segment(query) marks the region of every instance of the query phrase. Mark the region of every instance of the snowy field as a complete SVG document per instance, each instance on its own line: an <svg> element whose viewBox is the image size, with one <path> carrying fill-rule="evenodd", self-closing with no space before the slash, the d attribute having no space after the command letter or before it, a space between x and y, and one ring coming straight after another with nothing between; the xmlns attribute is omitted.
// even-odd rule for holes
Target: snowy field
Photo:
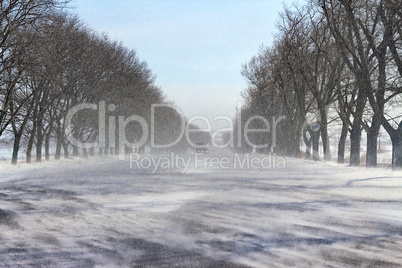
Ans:
<svg viewBox="0 0 402 268"><path fill-rule="evenodd" d="M196 167L192 161L185 173L182 168L173 166L153 172L154 163L147 169L130 165L130 160L120 161L114 157L87 159L70 159L39 164L13 166L1 163L0 168L0 267L261 267L378 267L402 267L402 170L354 168L286 158L286 168L234 168L235 156L229 153L213 152L207 156L229 159L229 164L224 168Z"/></svg>

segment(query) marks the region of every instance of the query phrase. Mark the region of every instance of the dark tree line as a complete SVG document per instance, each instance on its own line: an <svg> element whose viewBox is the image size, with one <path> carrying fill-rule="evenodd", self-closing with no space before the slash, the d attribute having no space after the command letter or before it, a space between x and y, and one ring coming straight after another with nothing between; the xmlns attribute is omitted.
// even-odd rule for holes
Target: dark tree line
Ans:
<svg viewBox="0 0 402 268"><path fill-rule="evenodd" d="M0 75L0 139L13 142L12 164L16 163L22 148L26 150L26 162L32 161L33 151L38 162L44 159L49 160L54 146L54 156L58 160L63 153L66 158L70 155L118 154L130 151L129 145L137 142L139 138L146 134L143 127L138 120L126 119L134 115L144 118L147 124L151 125L151 104L167 103L163 93L154 83L154 76L144 61L139 60L136 52L110 40L107 36L95 33L83 24L78 18L63 11L61 2L54 0L29 0L17 1L9 0L1 2ZM164 113L165 119L158 128L157 139L163 141L178 130L177 122L181 115L171 108L168 113ZM75 114L67 125L66 117L73 107L84 103L96 104L95 109L82 109ZM83 144L98 142L98 146L82 146L70 142L69 135ZM124 126L124 135L118 129ZM184 148L182 142L175 147ZM123 138L130 142L123 144ZM139 150L145 150L143 145ZM100 115L103 109L105 113Z"/></svg>
<svg viewBox="0 0 402 268"><path fill-rule="evenodd" d="M334 119L343 122L338 145L338 162L343 163L347 136L350 135L350 165L359 165L362 133L367 135L366 166L377 166L377 143L381 125L388 133L393 145L392 166L402 167L402 122L401 118L402 102L401 98L402 88L402 37L401 33L402 19L402 5L400 1L392 0L314 0L303 6L295 6L286 9L282 12L274 46L264 47L242 68L242 74L249 83L249 88L243 93L246 103L242 109L242 120L246 121L248 116L259 115L267 118L273 116L277 118L282 115L287 117L277 128L276 152L294 156L300 156L300 141L308 139L311 134L310 123L316 121L320 128L319 133L322 143L325 160L331 160L331 150L328 131ZM273 140L269 135L260 133L254 135L256 140ZM265 128L263 121L254 120L254 128ZM244 143L243 150L251 150L248 145ZM388 110L393 110L393 116L389 115Z"/></svg>

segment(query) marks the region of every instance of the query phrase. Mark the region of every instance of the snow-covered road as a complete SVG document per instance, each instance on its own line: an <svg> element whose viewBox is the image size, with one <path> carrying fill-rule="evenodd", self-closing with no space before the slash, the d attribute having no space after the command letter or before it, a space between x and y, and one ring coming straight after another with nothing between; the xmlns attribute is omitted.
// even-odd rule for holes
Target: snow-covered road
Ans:
<svg viewBox="0 0 402 268"><path fill-rule="evenodd" d="M223 168L197 166L192 161L185 171L177 165L159 169L154 173L154 163L147 169L136 167L130 160L120 161L114 157L68 160L41 164L23 165L18 168L0 166L0 267L197 267L316 267L374 266L397 267L402 265L402 172L385 169L352 168L345 166L333 166L323 163L292 159L286 159L286 169L259 167L257 162L250 168L233 166L236 160L233 154L215 152L207 156L226 160Z"/></svg>

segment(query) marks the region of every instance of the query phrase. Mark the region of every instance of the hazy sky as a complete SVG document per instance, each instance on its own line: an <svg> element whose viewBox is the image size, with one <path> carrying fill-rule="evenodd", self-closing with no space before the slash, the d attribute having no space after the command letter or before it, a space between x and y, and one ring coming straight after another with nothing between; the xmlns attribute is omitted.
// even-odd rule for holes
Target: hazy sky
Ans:
<svg viewBox="0 0 402 268"><path fill-rule="evenodd" d="M156 76L156 85L160 87L169 99L179 106L186 116L203 115L211 118L218 115L234 116L237 103L241 99L240 92L248 86L241 75L241 65L249 61L253 55L256 55L261 44L271 45L276 31L275 25L279 17L278 12L283 10L283 2L274 0L167 0L163 1L143 0L72 0L69 5L72 13L76 13L89 26L95 31L107 33L114 40L120 41L128 48L135 49L140 59L145 61ZM294 1L283 1L288 4Z"/></svg>

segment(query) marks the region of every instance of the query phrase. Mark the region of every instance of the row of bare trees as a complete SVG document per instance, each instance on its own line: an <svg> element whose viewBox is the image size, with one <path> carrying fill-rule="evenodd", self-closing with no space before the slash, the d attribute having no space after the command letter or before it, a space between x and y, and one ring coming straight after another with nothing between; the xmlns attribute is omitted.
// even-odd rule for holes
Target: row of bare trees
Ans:
<svg viewBox="0 0 402 268"><path fill-rule="evenodd" d="M89 29L77 18L61 10L62 3L55 0L31 0L15 1L1 1L1 12L0 69L0 140L13 143L12 164L17 163L18 155L23 146L26 152L26 161L31 162L33 154L38 162L44 158L48 161L53 148L56 160L63 154L66 158L71 154L78 155L81 150L84 155L95 155L95 148L70 143L69 134L83 144L93 143L100 140L102 144L96 149L99 154L117 154L122 148L118 146L120 136L118 124L124 124L124 138L134 144L143 134L143 127L138 120L127 121L124 119L133 115L144 118L150 126L151 104L165 103L165 97L159 88L154 85L154 77L144 61L139 60L135 52ZM169 116L160 127L158 134L163 135L180 130L176 123L181 116L173 109L169 109ZM70 109L84 103L96 104L95 109L82 109L73 116L69 125L66 119Z"/></svg>
<svg viewBox="0 0 402 268"><path fill-rule="evenodd" d="M366 166L377 166L377 142L381 126L388 132L393 146L392 167L402 167L402 101L401 97L402 89L402 3L396 0L314 0L303 6L295 5L291 8L286 7L278 24L278 32L274 45L270 47L263 47L242 69L242 74L249 83L249 88L243 93L246 102L241 112L241 120L245 121L249 116L258 115L265 117L287 117L277 127L275 150L279 153L300 157L300 141L304 138L307 148L311 147L311 120L319 123L324 156L326 160L331 160L331 152L329 130L333 121L340 121L342 125L338 146L338 162L343 163L345 158L345 146L348 134L350 135L350 165L359 165L362 135L363 131L367 134ZM253 138L261 144L268 142L272 147L272 138L263 133L255 133ZM255 128L265 128L264 122L254 119L251 125ZM250 150L249 146L244 143L244 150ZM238 124L245 124L238 120Z"/></svg>

